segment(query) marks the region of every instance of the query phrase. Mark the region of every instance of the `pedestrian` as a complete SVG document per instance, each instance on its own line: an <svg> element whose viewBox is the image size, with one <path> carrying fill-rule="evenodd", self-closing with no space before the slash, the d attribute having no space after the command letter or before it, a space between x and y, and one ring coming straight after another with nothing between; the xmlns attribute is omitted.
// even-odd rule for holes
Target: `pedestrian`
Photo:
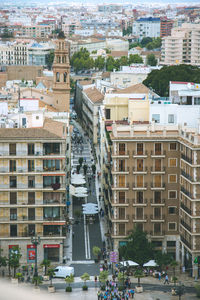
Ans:
<svg viewBox="0 0 200 300"><path fill-rule="evenodd" d="M97 295L98 300L101 300L101 294L100 290L98 290Z"/></svg>
<svg viewBox="0 0 200 300"><path fill-rule="evenodd" d="M159 282L161 279L161 271L160 273L159 271L158 276Z"/></svg>
<svg viewBox="0 0 200 300"><path fill-rule="evenodd" d="M132 299L134 298L135 291L133 290L135 289L131 289L130 292Z"/></svg>
<svg viewBox="0 0 200 300"><path fill-rule="evenodd" d="M165 283L169 284L169 279L167 274L166 273L165 278L164 284L167 284Z"/></svg>

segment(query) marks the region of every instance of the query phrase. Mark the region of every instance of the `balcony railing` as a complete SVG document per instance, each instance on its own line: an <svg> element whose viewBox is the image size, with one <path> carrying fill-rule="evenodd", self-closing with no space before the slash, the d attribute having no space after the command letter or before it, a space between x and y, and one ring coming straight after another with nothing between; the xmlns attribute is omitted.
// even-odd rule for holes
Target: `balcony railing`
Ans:
<svg viewBox="0 0 200 300"><path fill-rule="evenodd" d="M158 204L162 205L160 204L165 204L165 199L150 199L151 204L160 205Z"/></svg>
<svg viewBox="0 0 200 300"><path fill-rule="evenodd" d="M151 188L157 188L157 189L161 188L165 188L165 183L159 183L161 184L157 183L153 183L152 181L151 186Z"/></svg>
<svg viewBox="0 0 200 300"><path fill-rule="evenodd" d="M192 249L192 246L190 242L185 239L181 234L180 236L181 240L188 248Z"/></svg>
<svg viewBox="0 0 200 300"><path fill-rule="evenodd" d="M185 205L183 205L185 204L181 202L181 208L189 214L192 215L192 210Z"/></svg>
<svg viewBox="0 0 200 300"><path fill-rule="evenodd" d="M148 151L146 150L144 151L133 151L133 156L147 156L148 155Z"/></svg>
<svg viewBox="0 0 200 300"><path fill-rule="evenodd" d="M183 187L181 187L181 192L182 192L189 197L193 199L193 197L192 193L187 190Z"/></svg>
<svg viewBox="0 0 200 300"><path fill-rule="evenodd" d="M162 156L166 155L166 151L165 150L163 151L151 151L151 156Z"/></svg>
<svg viewBox="0 0 200 300"><path fill-rule="evenodd" d="M191 164L192 164L192 158L189 157L182 153L181 156L181 158Z"/></svg>
<svg viewBox="0 0 200 300"><path fill-rule="evenodd" d="M148 168L146 167L140 168L134 167L132 168L133 172L147 172L148 170Z"/></svg>
<svg viewBox="0 0 200 300"><path fill-rule="evenodd" d="M181 175L193 182L194 181L192 176L188 174L183 170L181 170Z"/></svg>
<svg viewBox="0 0 200 300"><path fill-rule="evenodd" d="M155 167L151 167L151 172L165 172L166 171L166 167L159 167L161 168Z"/></svg>
<svg viewBox="0 0 200 300"><path fill-rule="evenodd" d="M181 219L181 223L187 230L191 232L192 230L191 231L191 226L187 224L184 220Z"/></svg>

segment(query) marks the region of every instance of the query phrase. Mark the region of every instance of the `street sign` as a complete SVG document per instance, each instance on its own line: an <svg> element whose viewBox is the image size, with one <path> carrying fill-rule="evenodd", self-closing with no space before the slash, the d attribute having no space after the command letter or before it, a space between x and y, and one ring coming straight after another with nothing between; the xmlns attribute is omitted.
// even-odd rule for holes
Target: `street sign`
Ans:
<svg viewBox="0 0 200 300"><path fill-rule="evenodd" d="M110 262L115 263L118 261L118 252L113 251L111 252L110 253Z"/></svg>

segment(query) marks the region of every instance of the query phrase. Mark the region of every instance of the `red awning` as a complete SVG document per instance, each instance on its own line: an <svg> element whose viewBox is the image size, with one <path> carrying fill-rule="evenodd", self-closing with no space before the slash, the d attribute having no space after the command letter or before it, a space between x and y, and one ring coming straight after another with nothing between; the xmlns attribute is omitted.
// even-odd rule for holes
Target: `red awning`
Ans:
<svg viewBox="0 0 200 300"><path fill-rule="evenodd" d="M60 248L60 244L45 244L44 243L43 248Z"/></svg>
<svg viewBox="0 0 200 300"><path fill-rule="evenodd" d="M108 131L112 131L112 126L106 126L106 130Z"/></svg>
<svg viewBox="0 0 200 300"><path fill-rule="evenodd" d="M36 248L36 246L32 244L27 245L27 248L32 249L32 248Z"/></svg>

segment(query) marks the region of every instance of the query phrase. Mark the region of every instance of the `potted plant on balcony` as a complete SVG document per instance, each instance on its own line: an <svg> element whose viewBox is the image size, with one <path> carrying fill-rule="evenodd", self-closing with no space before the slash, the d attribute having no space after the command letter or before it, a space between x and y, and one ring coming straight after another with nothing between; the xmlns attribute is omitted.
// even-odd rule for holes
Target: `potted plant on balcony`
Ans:
<svg viewBox="0 0 200 300"><path fill-rule="evenodd" d="M99 247L95 246L92 248L92 251L95 257L96 257L95 260L96 263L99 262L100 258L101 249Z"/></svg>
<svg viewBox="0 0 200 300"><path fill-rule="evenodd" d="M55 269L52 268L48 269L47 273L49 277L50 281L50 285L48 286L48 290L50 293L54 293L55 291L55 286L53 286L52 281L54 274L55 276L54 270Z"/></svg>
<svg viewBox="0 0 200 300"><path fill-rule="evenodd" d="M88 273L84 273L81 277L81 278L84 282L84 286L83 284L82 289L83 291L87 291L88 290L88 286L86 285L86 281L91 279L90 278L90 277Z"/></svg>
<svg viewBox="0 0 200 300"><path fill-rule="evenodd" d="M51 261L47 259L44 259L41 264L42 267L44 267L44 275L43 279L45 280L49 280L49 276L47 274L47 270L49 266L50 268Z"/></svg>
<svg viewBox="0 0 200 300"><path fill-rule="evenodd" d="M68 275L65 279L66 283L68 283L68 286L66 288L66 292L72 292L72 288L70 284L74 282L74 277L71 273L69 277Z"/></svg>
<svg viewBox="0 0 200 300"><path fill-rule="evenodd" d="M139 293L143 292L143 288L140 284L140 278L144 277L143 271L140 269L139 269L135 271L134 276L134 277L138 278L138 284L135 289L137 293Z"/></svg>

